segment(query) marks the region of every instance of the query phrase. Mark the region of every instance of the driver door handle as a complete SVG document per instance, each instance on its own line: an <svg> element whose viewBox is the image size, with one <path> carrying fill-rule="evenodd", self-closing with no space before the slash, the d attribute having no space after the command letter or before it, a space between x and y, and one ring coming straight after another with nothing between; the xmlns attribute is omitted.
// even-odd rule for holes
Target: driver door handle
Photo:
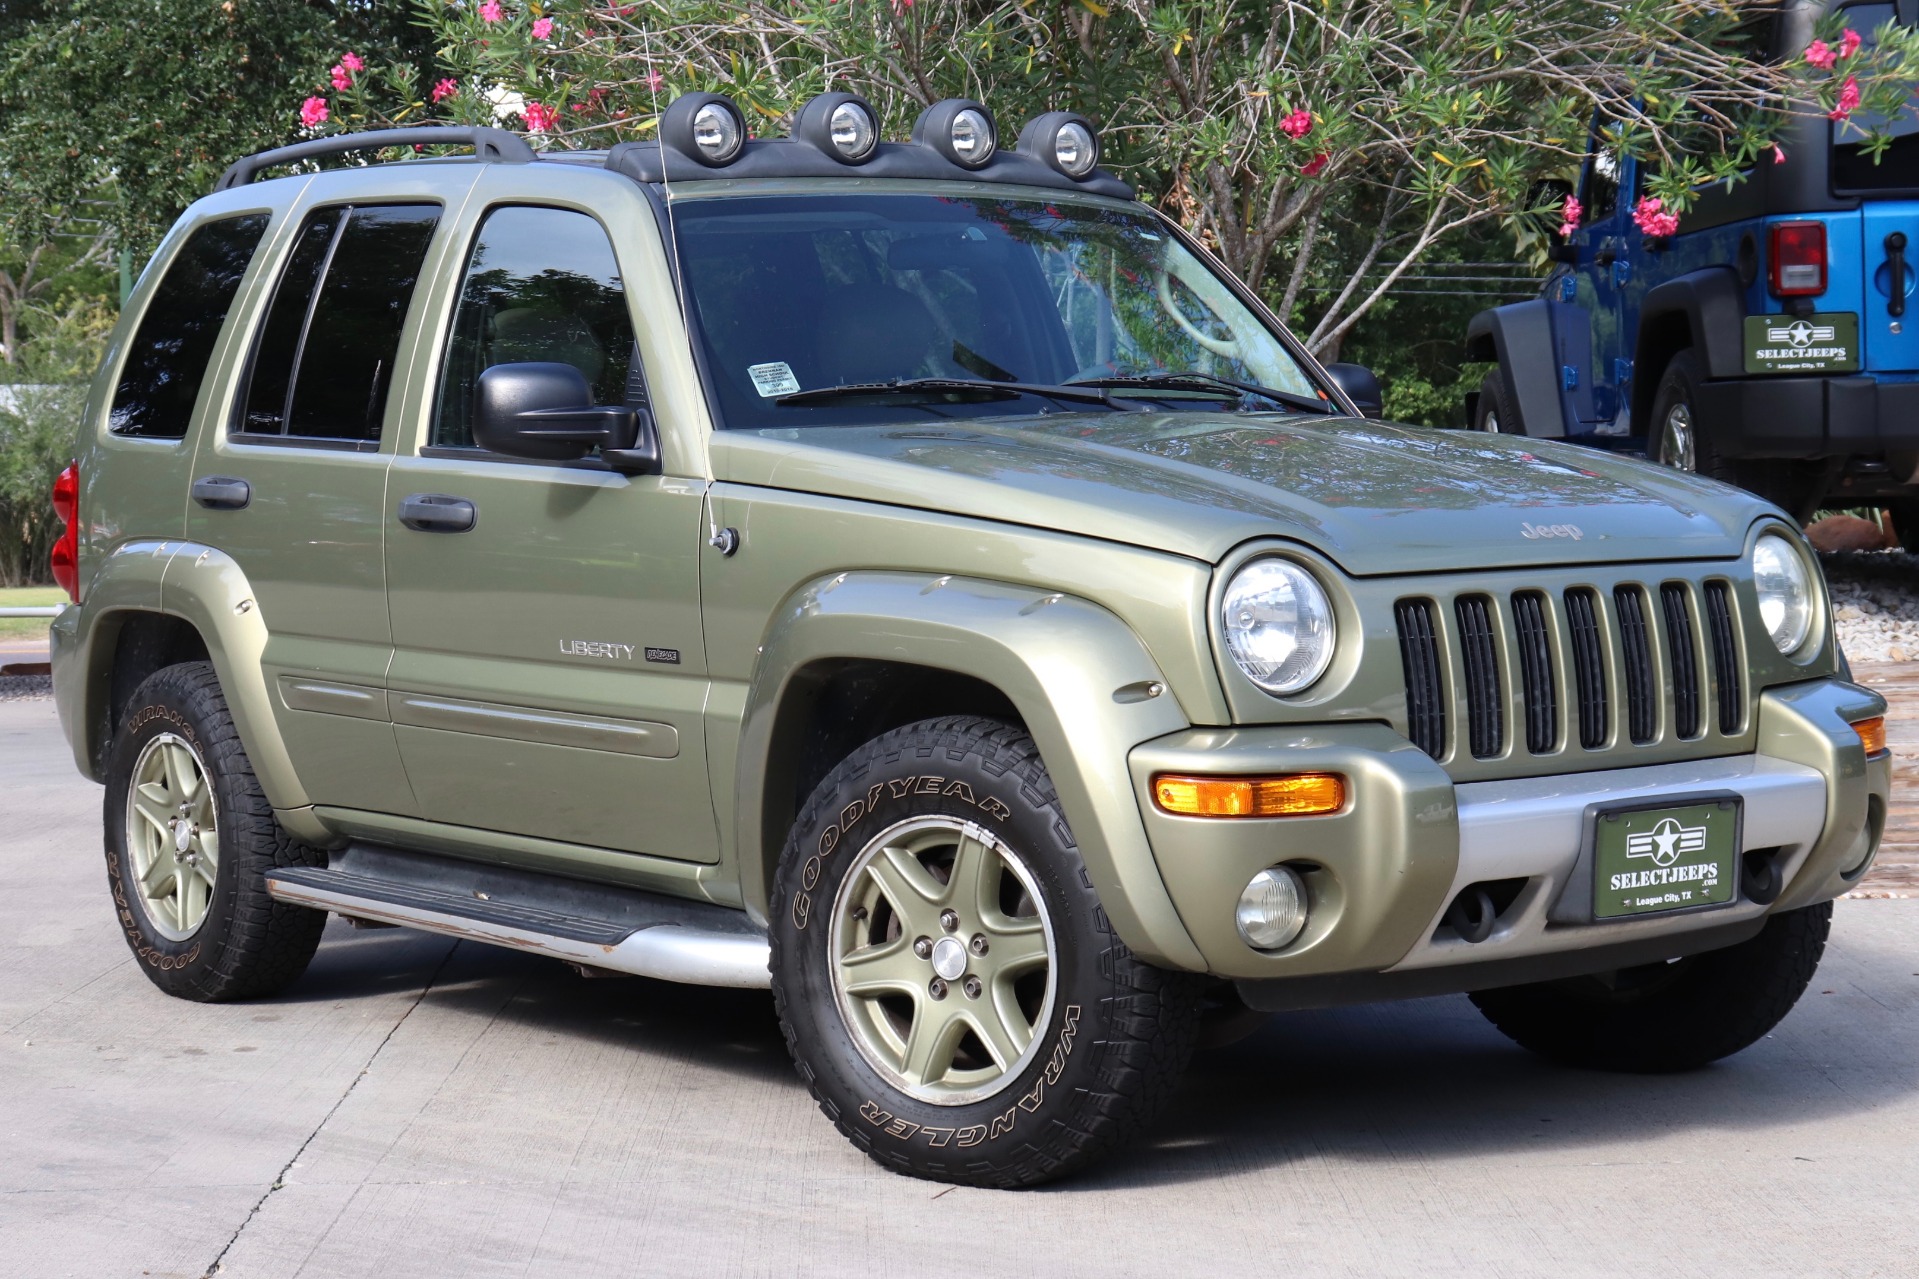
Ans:
<svg viewBox="0 0 1919 1279"><path fill-rule="evenodd" d="M399 521L408 528L424 532L457 533L471 530L476 524L477 507L469 500L450 495L425 493L409 495L401 500L398 510Z"/></svg>
<svg viewBox="0 0 1919 1279"><path fill-rule="evenodd" d="M236 510L245 508L250 502L250 486L246 480L235 477L214 475L201 477L193 482L190 489L191 496L199 504L207 509Z"/></svg>

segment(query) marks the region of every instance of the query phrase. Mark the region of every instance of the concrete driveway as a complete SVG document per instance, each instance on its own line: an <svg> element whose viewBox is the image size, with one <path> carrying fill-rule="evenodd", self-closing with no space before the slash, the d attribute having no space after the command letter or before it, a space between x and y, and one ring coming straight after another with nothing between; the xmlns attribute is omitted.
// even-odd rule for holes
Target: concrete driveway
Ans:
<svg viewBox="0 0 1919 1279"><path fill-rule="evenodd" d="M1552 1068L1507 1044L1460 997L1277 1018L1249 1042L1198 1058L1178 1105L1148 1141L1090 1177L1032 1193L952 1189L884 1174L837 1137L792 1076L766 994L580 978L557 963L396 930L357 931L335 923L308 975L282 999L204 1007L163 998L134 967L109 913L99 849L99 789L75 776L48 701L0 702L0 1274L11 1276L237 1276L1022 1275L1910 1276L1919 1272L1919 899L1845 901L1814 989L1774 1035L1738 1057L1695 1075L1637 1079Z"/></svg>

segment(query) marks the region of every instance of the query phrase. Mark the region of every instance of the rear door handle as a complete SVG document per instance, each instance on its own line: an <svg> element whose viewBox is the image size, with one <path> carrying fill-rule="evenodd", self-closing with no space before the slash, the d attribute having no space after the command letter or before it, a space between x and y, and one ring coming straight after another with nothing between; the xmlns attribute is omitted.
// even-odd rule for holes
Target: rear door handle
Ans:
<svg viewBox="0 0 1919 1279"><path fill-rule="evenodd" d="M409 495L401 500L398 510L398 518L403 525L416 531L450 533L469 531L475 526L478 511L472 501L451 495L427 493Z"/></svg>
<svg viewBox="0 0 1919 1279"><path fill-rule="evenodd" d="M250 486L245 479L226 476L206 476L193 481L190 492L194 500L207 509L236 510L244 508L250 504Z"/></svg>

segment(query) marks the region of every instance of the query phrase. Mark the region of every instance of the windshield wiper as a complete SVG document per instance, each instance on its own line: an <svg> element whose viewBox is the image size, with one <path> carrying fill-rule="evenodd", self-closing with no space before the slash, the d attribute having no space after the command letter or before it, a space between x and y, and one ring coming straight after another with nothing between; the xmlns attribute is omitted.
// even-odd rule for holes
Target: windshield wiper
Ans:
<svg viewBox="0 0 1919 1279"><path fill-rule="evenodd" d="M1232 398L1254 395L1285 406L1322 414L1335 412L1331 403L1311 397L1196 371L1176 373L1139 375L1116 375L1103 377L1074 379L1068 386L1103 387L1116 389L1123 395L1127 386L1150 390L1229 391L1236 393Z"/></svg>
<svg viewBox="0 0 1919 1279"><path fill-rule="evenodd" d="M788 393L773 398L773 403L783 406L819 403L842 398L917 393L965 393L985 395L991 398L1015 398L1023 393L1067 402L1113 404L1111 393L1086 385L1046 385L994 380L939 377L920 377L885 381L843 384Z"/></svg>

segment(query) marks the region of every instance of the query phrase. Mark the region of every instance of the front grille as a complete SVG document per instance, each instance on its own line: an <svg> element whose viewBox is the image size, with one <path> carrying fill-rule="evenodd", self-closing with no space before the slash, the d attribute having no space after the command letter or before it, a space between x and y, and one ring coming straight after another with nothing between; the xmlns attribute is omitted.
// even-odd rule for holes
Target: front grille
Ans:
<svg viewBox="0 0 1919 1279"><path fill-rule="evenodd" d="M1553 750L1558 734L1558 716L1554 674L1545 598L1540 593L1528 591L1515 594L1512 601L1524 701L1528 750L1538 755Z"/></svg>
<svg viewBox="0 0 1919 1279"><path fill-rule="evenodd" d="M1554 595L1529 587L1495 593L1477 590L1400 599L1393 606L1407 688L1407 736L1434 759L1488 761L1615 751L1659 743L1697 743L1706 751L1743 732L1749 720L1731 584L1718 580L1608 581L1598 587L1576 586Z"/></svg>
<svg viewBox="0 0 1919 1279"><path fill-rule="evenodd" d="M1499 755L1503 745L1503 709L1498 666L1498 641L1492 623L1492 603L1486 595L1461 597L1456 603L1463 661L1462 666L1466 692L1470 749L1475 758L1485 759Z"/></svg>
<svg viewBox="0 0 1919 1279"><path fill-rule="evenodd" d="M1707 583L1705 594L1708 625L1717 694L1718 725L1721 734L1735 734L1741 729L1744 716L1744 698L1737 646L1733 623L1729 587L1723 580Z"/></svg>
<svg viewBox="0 0 1919 1279"><path fill-rule="evenodd" d="M1668 582L1660 586L1661 605L1664 616L1673 690L1674 726L1679 737L1686 740L1695 737L1700 733L1700 696L1698 664L1694 648L1694 631L1688 604L1688 588L1684 583Z"/></svg>
<svg viewBox="0 0 1919 1279"><path fill-rule="evenodd" d="M1644 614L1644 598L1641 588L1635 585L1622 585L1614 591L1615 607L1618 614L1622 657L1624 664L1627 722L1631 740L1636 745L1652 741L1657 729L1657 708L1650 636Z"/></svg>
<svg viewBox="0 0 1919 1279"><path fill-rule="evenodd" d="M1395 611L1407 691L1408 738L1418 747L1436 758L1444 753L1446 741L1446 716L1444 695L1440 672L1440 645L1432 601L1425 599L1406 599L1396 602Z"/></svg>

